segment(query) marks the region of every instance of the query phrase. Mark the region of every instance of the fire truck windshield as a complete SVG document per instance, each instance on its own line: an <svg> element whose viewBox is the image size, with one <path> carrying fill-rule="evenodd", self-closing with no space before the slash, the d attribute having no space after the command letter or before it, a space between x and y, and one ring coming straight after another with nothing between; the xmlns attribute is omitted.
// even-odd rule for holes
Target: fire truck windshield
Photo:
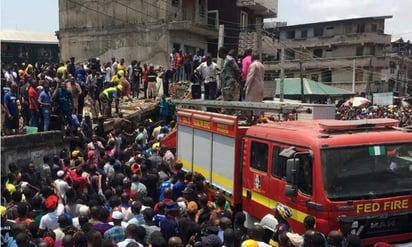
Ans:
<svg viewBox="0 0 412 247"><path fill-rule="evenodd" d="M412 193L412 143L401 143L403 144L378 145L324 149L322 151L322 170L323 174L325 191L329 199L334 200L363 199L369 199L395 195L404 195Z"/></svg>

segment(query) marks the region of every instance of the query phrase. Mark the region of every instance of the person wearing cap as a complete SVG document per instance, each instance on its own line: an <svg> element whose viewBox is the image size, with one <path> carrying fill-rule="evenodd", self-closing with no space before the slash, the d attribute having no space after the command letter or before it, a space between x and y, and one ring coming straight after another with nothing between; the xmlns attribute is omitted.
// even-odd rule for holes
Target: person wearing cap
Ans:
<svg viewBox="0 0 412 247"><path fill-rule="evenodd" d="M343 237L342 246L345 246L346 244L346 238L351 234L352 230L353 219L352 218L345 215L340 215L337 220L339 224L339 228L338 231L342 233Z"/></svg>
<svg viewBox="0 0 412 247"><path fill-rule="evenodd" d="M115 107L117 114L119 111L119 99L124 86L120 85L116 85L118 86L112 86L105 89L100 93L99 97L102 109L103 116L106 117L110 117L112 116L111 111L111 105L114 99L115 103Z"/></svg>
<svg viewBox="0 0 412 247"><path fill-rule="evenodd" d="M274 217L277 219L278 223L270 241L270 245L275 246L275 247L279 246L279 237L282 233L291 231L290 225L287 220L292 216L292 214L289 208L285 205L281 203L276 203L275 207L274 208Z"/></svg>
<svg viewBox="0 0 412 247"><path fill-rule="evenodd" d="M241 245L241 247L260 247L258 242L256 240L252 239L248 239L244 241L243 241Z"/></svg>
<svg viewBox="0 0 412 247"><path fill-rule="evenodd" d="M44 202L44 205L47 211L47 213L43 216L41 218L39 226L39 235L41 235L47 230L53 230L59 227L58 218L58 217L64 213L64 206L62 200L57 195L53 194L49 196L48 196ZM58 189L56 186L56 190L58 191Z"/></svg>
<svg viewBox="0 0 412 247"><path fill-rule="evenodd" d="M164 238L167 239L174 236L178 236L179 234L177 219L175 219L179 216L180 212L180 208L179 205L175 202L171 202L166 204L166 208L165 209L166 215L165 219L161 222L160 227L160 229Z"/></svg>
<svg viewBox="0 0 412 247"><path fill-rule="evenodd" d="M68 184L64 179L65 172L63 170L59 170L57 173L57 179L54 181L60 192L60 194L64 202L66 202L66 191L71 188Z"/></svg>
<svg viewBox="0 0 412 247"><path fill-rule="evenodd" d="M126 77L125 76L124 70L119 70L116 75L113 76L111 81L113 86L117 86L120 85L124 88L123 89L121 93L121 96L126 96L130 102L132 99L130 95L130 84Z"/></svg>
<svg viewBox="0 0 412 247"><path fill-rule="evenodd" d="M122 225L122 221L124 217L123 213L120 211L113 211L112 215L113 225L114 225L111 229L107 230L104 234L104 239L108 239L112 240L117 243L118 243L125 240L125 229Z"/></svg>

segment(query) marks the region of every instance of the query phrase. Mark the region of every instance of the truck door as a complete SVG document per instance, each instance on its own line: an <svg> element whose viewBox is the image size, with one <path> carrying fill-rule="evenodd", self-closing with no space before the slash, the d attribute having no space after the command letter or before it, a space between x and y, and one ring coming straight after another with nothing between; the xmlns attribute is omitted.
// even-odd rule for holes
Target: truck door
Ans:
<svg viewBox="0 0 412 247"><path fill-rule="evenodd" d="M273 203L280 202L288 206L292 212L292 220L291 222L293 231L300 231L304 232L303 223L304 218L309 214L314 215L314 211L308 207L306 202L311 202L313 195L313 174L312 157L304 152L300 155L296 155L296 174L294 183L297 189L297 194L294 198L285 195L285 186L288 185L287 178L287 160L289 159L279 154L288 146L282 146L276 143L272 148L271 174L270 187L274 189L269 191L270 198L273 199ZM273 209L274 204L272 206Z"/></svg>
<svg viewBox="0 0 412 247"><path fill-rule="evenodd" d="M243 178L243 209L257 218L265 216L264 212L268 212L267 208L269 204L269 200L267 196L268 191L272 188L269 187L270 177L268 172L269 164L269 143L259 140L253 140L247 139L245 142L244 163Z"/></svg>

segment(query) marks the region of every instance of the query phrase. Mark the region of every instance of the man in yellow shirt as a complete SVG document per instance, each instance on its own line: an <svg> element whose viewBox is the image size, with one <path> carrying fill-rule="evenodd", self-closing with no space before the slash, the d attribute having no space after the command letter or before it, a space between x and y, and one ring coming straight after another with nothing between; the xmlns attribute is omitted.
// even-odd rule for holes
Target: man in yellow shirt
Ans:
<svg viewBox="0 0 412 247"><path fill-rule="evenodd" d="M59 66L56 72L59 73L63 74L62 75L62 79L64 80L67 79L67 68L66 66L62 61L59 65Z"/></svg>
<svg viewBox="0 0 412 247"><path fill-rule="evenodd" d="M117 66L117 72L120 73L118 72L123 71L123 74L126 74L126 65L124 64L125 62L124 58L121 58L120 62Z"/></svg>
<svg viewBox="0 0 412 247"><path fill-rule="evenodd" d="M102 112L104 117L111 117L111 105L114 99L115 101L115 105L116 113L119 113L119 99L124 86L120 85L116 85L118 86L113 86L105 89L102 93L100 93L99 97L102 108Z"/></svg>

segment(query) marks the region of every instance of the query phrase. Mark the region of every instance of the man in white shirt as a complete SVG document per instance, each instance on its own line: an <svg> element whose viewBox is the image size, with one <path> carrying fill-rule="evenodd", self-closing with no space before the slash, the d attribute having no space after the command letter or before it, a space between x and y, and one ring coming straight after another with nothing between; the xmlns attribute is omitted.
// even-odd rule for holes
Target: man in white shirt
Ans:
<svg viewBox="0 0 412 247"><path fill-rule="evenodd" d="M212 61L212 59L211 54L207 54L205 60L206 58L206 61L202 63L195 69L195 73L198 73L201 77L205 92L205 100L212 100L216 99L217 83L217 74L220 69L217 64Z"/></svg>
<svg viewBox="0 0 412 247"><path fill-rule="evenodd" d="M57 198L59 197L55 195L51 195L49 196L48 196L44 203L48 213L43 216L42 217L40 221L39 228L39 235L41 235L47 230L53 230L59 227L58 218L60 215L64 213L64 206L61 199Z"/></svg>
<svg viewBox="0 0 412 247"><path fill-rule="evenodd" d="M65 174L63 170L59 170L57 173L57 180L56 178L55 183L59 190L61 194L61 196L64 202L66 202L66 191L71 188L66 181L63 180L64 174Z"/></svg>
<svg viewBox="0 0 412 247"><path fill-rule="evenodd" d="M143 244L138 242L139 238L142 238L142 243L145 234L145 230L142 226L138 226L134 224L129 224L126 229L125 234L126 239L124 241L117 243L117 246L120 247L125 247L130 243L137 243L139 247L143 247ZM138 235L140 235L143 234L143 237ZM140 230L143 229L143 232Z"/></svg>

